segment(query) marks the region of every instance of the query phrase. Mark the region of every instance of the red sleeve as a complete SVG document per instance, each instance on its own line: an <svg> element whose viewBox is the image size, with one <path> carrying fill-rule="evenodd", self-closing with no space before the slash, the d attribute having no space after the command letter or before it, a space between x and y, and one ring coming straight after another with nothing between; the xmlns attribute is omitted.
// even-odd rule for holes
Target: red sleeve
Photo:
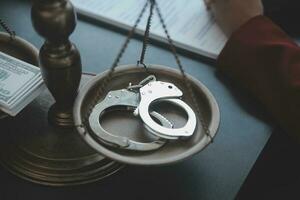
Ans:
<svg viewBox="0 0 300 200"><path fill-rule="evenodd" d="M260 100L282 127L294 136L300 141L300 49L295 42L289 38L286 34L269 19L262 16L258 16L251 19L232 35L219 56L217 62L218 68L235 80L240 85L251 92L256 98Z"/></svg>

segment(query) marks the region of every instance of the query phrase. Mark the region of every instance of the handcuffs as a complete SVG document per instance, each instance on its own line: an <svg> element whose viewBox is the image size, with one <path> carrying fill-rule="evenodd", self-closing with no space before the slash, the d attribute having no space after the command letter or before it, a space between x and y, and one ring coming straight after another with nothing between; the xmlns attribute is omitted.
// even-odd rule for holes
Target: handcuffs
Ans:
<svg viewBox="0 0 300 200"><path fill-rule="evenodd" d="M183 95L181 90L171 83L159 81L156 80L155 76L151 75L136 85L130 85L125 89L116 90L108 92L105 98L94 107L89 117L89 124L91 129L99 141L109 146L127 150L142 151L148 151L155 150L161 147L169 140L177 140L181 138L186 138L192 136L197 126L197 119L195 114L191 107L179 98ZM140 142L121 136L117 136L110 133L103 128L100 122L101 117L108 111L121 108L132 111L135 116L141 119L146 130L155 137L155 140L150 142ZM174 128L172 123L163 116L157 112L150 110L150 105L154 103L167 102L180 107L187 113L188 119L185 125L180 128ZM159 122L154 121L153 118Z"/></svg>

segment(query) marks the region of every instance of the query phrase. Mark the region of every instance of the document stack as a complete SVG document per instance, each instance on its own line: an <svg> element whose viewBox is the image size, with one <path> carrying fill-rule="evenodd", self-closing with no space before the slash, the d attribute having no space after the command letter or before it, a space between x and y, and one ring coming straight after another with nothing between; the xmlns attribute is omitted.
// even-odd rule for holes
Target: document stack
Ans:
<svg viewBox="0 0 300 200"><path fill-rule="evenodd" d="M16 116L19 112L31 102L45 89L45 85L42 78L40 69L37 67L32 65L10 56L4 53L0 52L0 110L12 116Z"/></svg>

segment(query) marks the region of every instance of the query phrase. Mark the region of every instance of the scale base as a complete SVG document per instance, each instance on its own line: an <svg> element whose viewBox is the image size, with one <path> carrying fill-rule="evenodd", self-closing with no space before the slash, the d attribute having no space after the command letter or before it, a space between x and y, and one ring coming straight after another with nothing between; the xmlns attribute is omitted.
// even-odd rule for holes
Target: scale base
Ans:
<svg viewBox="0 0 300 200"><path fill-rule="evenodd" d="M0 163L11 172L19 177L35 183L52 186L60 186L77 185L97 181L114 173L123 167L123 165L107 158L94 151L84 142L74 128L70 129L61 129L50 126L47 119L48 111L54 101L47 89L33 102L14 118L8 117L0 120L1 133L0 156ZM83 79L87 79L87 76L83 76Z"/></svg>

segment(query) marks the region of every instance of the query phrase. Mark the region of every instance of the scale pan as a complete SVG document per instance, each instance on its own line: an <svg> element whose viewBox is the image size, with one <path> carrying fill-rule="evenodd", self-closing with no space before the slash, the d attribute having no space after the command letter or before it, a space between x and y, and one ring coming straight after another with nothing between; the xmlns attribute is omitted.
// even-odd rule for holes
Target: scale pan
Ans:
<svg viewBox="0 0 300 200"><path fill-rule="evenodd" d="M38 50L33 45L21 38L17 36L15 36L13 40L8 33L0 32L0 51L7 54L17 58L33 65L38 66L39 66L38 57ZM0 119L7 117L8 116L4 113L0 111Z"/></svg>
<svg viewBox="0 0 300 200"><path fill-rule="evenodd" d="M84 128L77 125L77 129L82 138L86 141L88 145L104 156L122 163L136 165L152 166L157 165L165 165L177 162L187 158L203 150L207 145L211 143L211 139L206 135L204 130L198 117L197 127L192 137L187 139L177 140L167 142L164 146L156 150L143 152L139 151L129 151L107 146L100 142L88 126ZM119 66L113 74L112 79L103 93L99 100L103 99L109 91L126 88L130 81L133 85L138 83L150 74L154 74L159 81L171 82L184 92L183 100L195 110L192 100L186 92L185 85L183 81L182 76L179 71L168 67L157 65L148 65L148 74L143 67L138 67L135 65L127 65L123 66ZM144 136L149 136L140 119L135 117L128 111L116 111L106 113L101 119L100 124L107 130L114 135L125 136L138 141L145 142L154 138ZM196 99L200 108L202 118L209 130L212 139L214 138L217 132L220 120L220 114L217 102L211 93L202 83L188 75L187 76L194 90ZM102 83L108 72L107 71L98 75L85 85L80 90L74 105L74 116L75 124L79 125L83 123L83 119L87 114L88 110L96 96L97 90ZM186 120L185 113L171 105L165 105L158 103L154 108L158 112L163 115L176 126L183 126Z"/></svg>

